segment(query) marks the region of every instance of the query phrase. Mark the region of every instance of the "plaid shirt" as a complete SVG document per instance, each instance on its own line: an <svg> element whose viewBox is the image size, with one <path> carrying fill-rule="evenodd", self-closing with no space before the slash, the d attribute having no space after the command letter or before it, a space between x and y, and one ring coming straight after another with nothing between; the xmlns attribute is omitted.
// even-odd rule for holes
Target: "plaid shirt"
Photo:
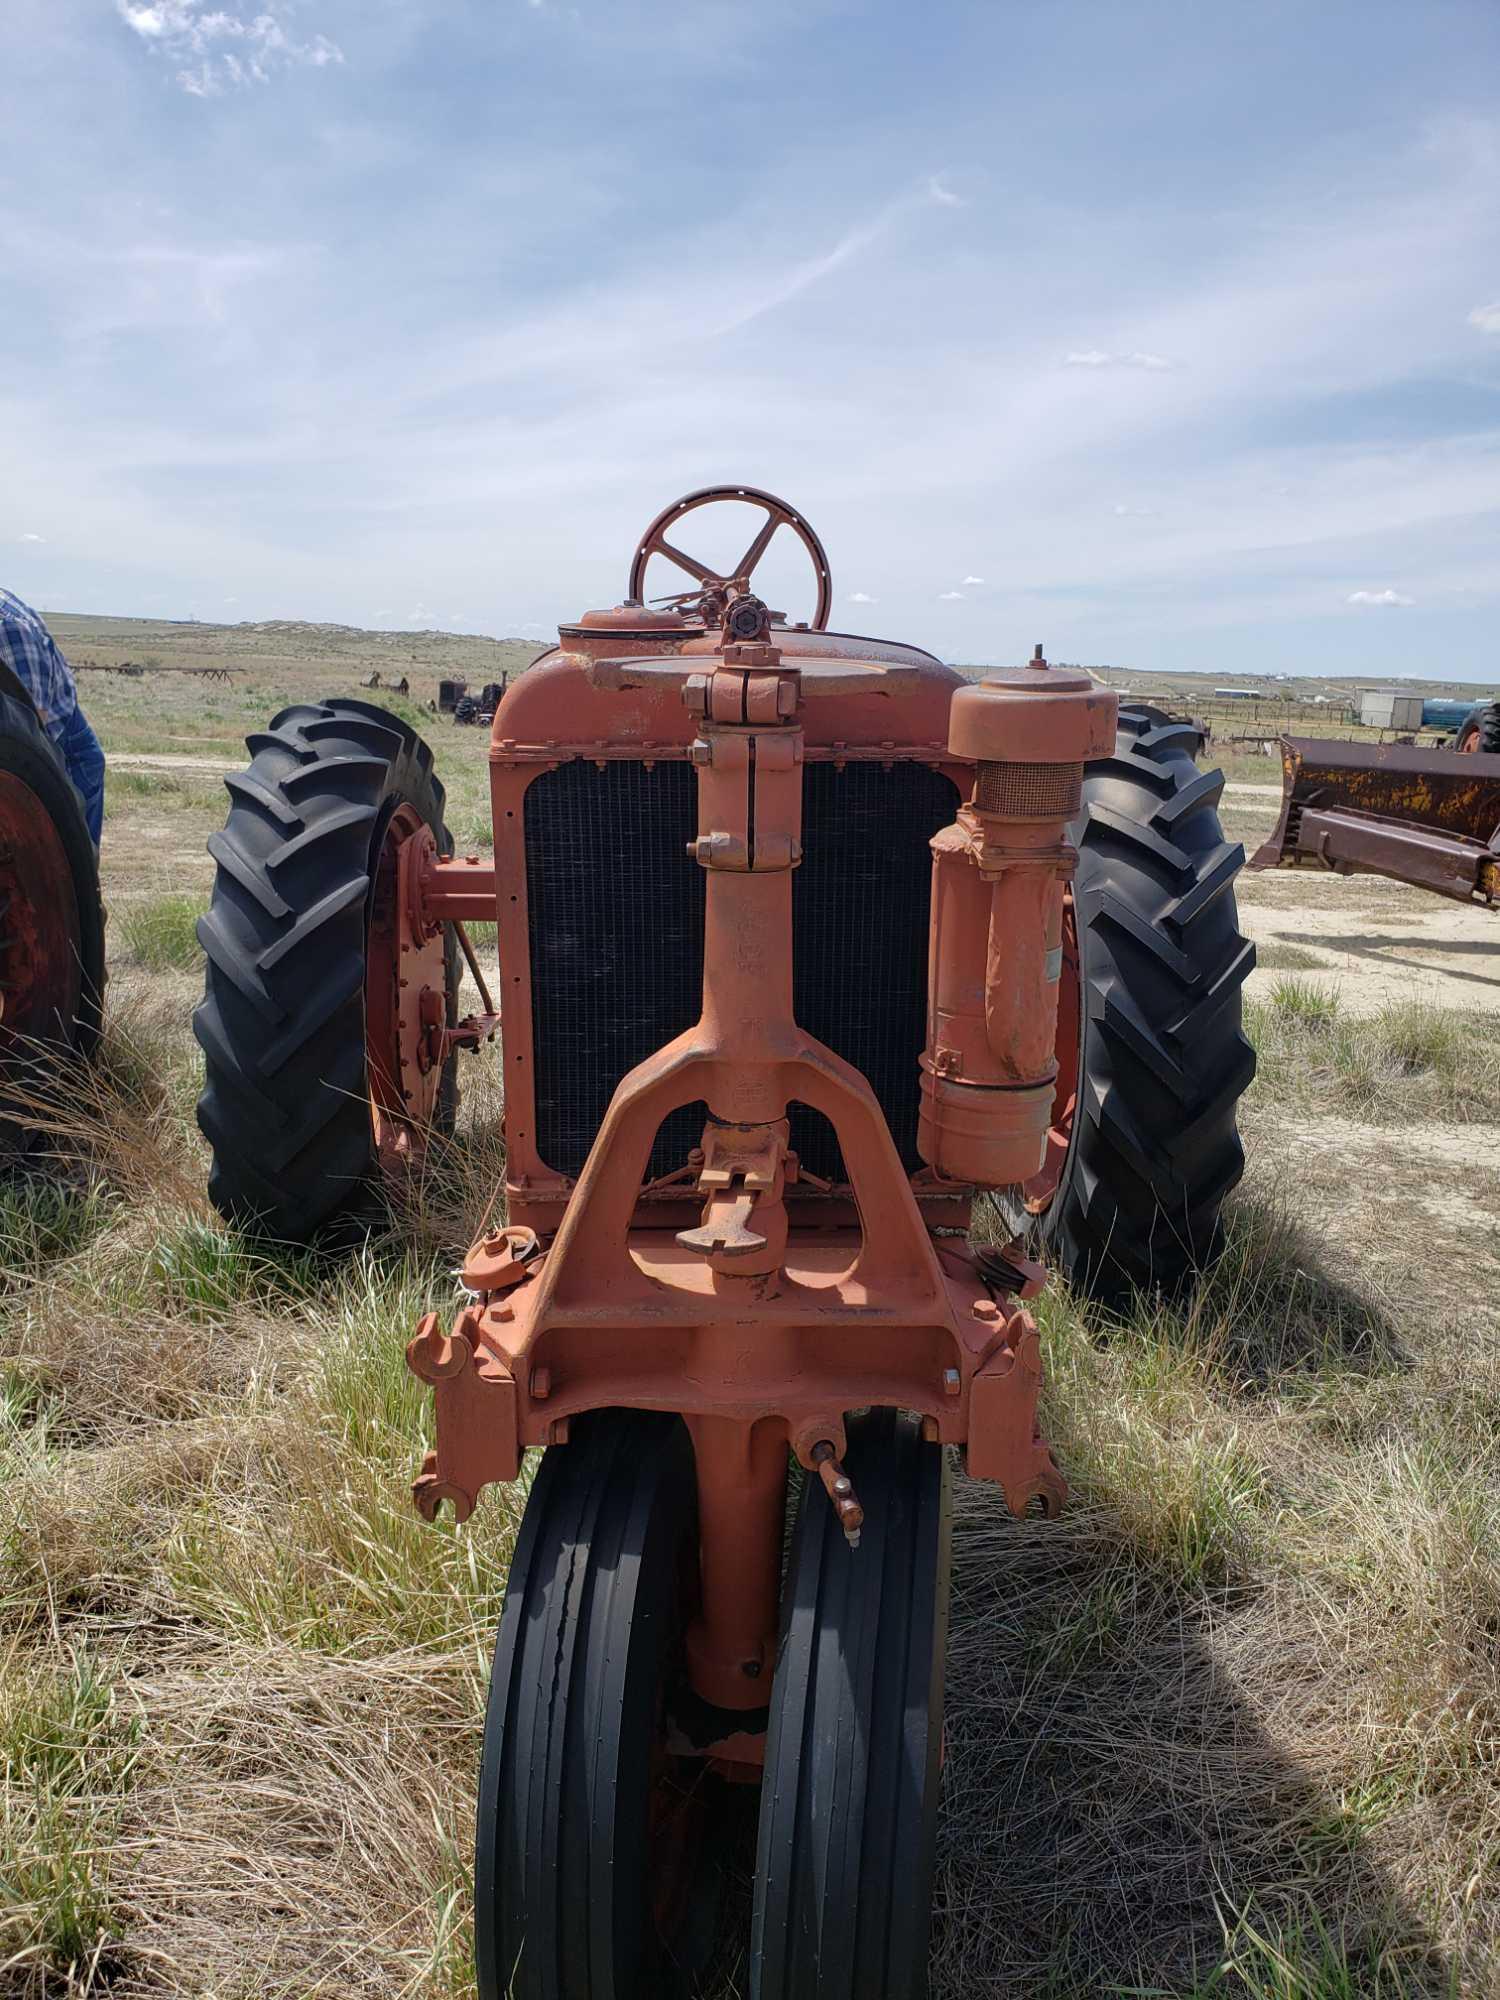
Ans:
<svg viewBox="0 0 1500 2000"><path fill-rule="evenodd" d="M9 666L30 694L49 738L56 742L78 706L74 675L40 616L15 595L0 587L0 661Z"/></svg>

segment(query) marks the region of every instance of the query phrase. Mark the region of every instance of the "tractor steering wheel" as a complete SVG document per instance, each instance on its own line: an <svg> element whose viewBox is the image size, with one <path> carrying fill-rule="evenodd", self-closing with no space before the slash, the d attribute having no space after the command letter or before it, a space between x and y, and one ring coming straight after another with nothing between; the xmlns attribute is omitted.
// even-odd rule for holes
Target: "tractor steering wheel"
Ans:
<svg viewBox="0 0 1500 2000"><path fill-rule="evenodd" d="M663 509L647 530L632 560L627 594L629 603L641 603L645 575L651 557L658 554L696 580L698 589L657 601L685 609L696 605L709 625L720 622L728 598L746 592L752 575L780 527L787 526L798 536L812 561L818 584L817 604L810 629L826 630L831 603L831 580L826 552L812 528L782 500L762 490L746 486L720 485L694 491ZM742 501L765 510L767 519L730 573L721 576L668 542L666 532L680 517L701 507L723 501Z"/></svg>

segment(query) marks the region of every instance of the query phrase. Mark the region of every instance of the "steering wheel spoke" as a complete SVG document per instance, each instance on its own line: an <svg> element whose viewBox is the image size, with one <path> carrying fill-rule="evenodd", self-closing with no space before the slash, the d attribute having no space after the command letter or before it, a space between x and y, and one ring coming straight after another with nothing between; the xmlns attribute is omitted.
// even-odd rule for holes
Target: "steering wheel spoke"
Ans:
<svg viewBox="0 0 1500 2000"><path fill-rule="evenodd" d="M724 485L697 490L666 508L653 521L638 546L631 567L627 596L631 603L644 603L644 578L652 557L660 556L700 584L700 592L680 593L676 598L651 600L687 604L699 599L705 623L713 624L722 616L723 597L734 582L747 584L782 526L796 534L812 564L817 582L817 604L809 624L813 630L826 630L831 603L831 580L826 554L818 537L804 520L776 496L757 488ZM683 515L719 502L735 502L762 509L767 517L732 571L723 576L694 559L666 537Z"/></svg>
<svg viewBox="0 0 1500 2000"><path fill-rule="evenodd" d="M725 581L708 568L667 542L664 537L659 537L649 552L661 555L705 586L718 585Z"/></svg>
<svg viewBox="0 0 1500 2000"><path fill-rule="evenodd" d="M784 517L780 512L768 509L767 520L753 540L731 573L734 578L748 580L767 550Z"/></svg>

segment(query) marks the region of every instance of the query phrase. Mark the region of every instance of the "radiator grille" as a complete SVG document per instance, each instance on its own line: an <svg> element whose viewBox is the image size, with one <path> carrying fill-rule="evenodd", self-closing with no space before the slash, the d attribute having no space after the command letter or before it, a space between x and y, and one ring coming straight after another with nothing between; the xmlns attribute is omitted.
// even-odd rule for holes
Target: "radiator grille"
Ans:
<svg viewBox="0 0 1500 2000"><path fill-rule="evenodd" d="M535 779L525 794L525 835L533 1000L537 1151L549 1168L578 1174L619 1077L697 1019L700 1006L704 891L702 871L684 851L696 831L696 774L688 764L572 761ZM950 781L924 765L805 765L803 863L794 877L795 1006L800 1023L865 1073L881 1102L905 1165L917 1168L918 1058L924 1039L931 836L955 813L958 798ZM832 1130L821 1117L799 1106L792 1116L792 1144L813 1173L845 1179ZM700 1134L706 1110L700 1103L675 1112L658 1135L648 1172L654 1178L681 1166Z"/></svg>

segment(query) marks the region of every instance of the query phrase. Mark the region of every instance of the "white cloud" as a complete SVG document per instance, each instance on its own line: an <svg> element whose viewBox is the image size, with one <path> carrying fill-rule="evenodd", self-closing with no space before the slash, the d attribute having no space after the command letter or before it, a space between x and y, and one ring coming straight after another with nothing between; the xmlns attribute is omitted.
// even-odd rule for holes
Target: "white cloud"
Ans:
<svg viewBox="0 0 1500 2000"><path fill-rule="evenodd" d="M1168 370L1172 365L1166 357L1149 351L1135 351L1116 353L1092 348L1069 351L1064 357L1063 366L1097 369L1113 367L1125 367L1153 371Z"/></svg>
<svg viewBox="0 0 1500 2000"><path fill-rule="evenodd" d="M322 68L345 60L341 47L319 32L304 41L291 36L278 17L287 11L288 0L265 0L261 10L246 16L220 8L205 8L199 0L115 0L124 25L172 59L189 65L178 70L174 81L188 95L205 98L221 95L228 89L267 83L276 71L296 67ZM222 46L233 42L239 51Z"/></svg>
<svg viewBox="0 0 1500 2000"><path fill-rule="evenodd" d="M963 601L964 594L961 590L950 590L939 594L939 601Z"/></svg>
<svg viewBox="0 0 1500 2000"><path fill-rule="evenodd" d="M985 579L981 577L973 575L968 575L962 580L964 587L968 587L972 586L983 587L985 583Z"/></svg>
<svg viewBox="0 0 1500 2000"><path fill-rule="evenodd" d="M23 532L18 539L23 543L30 544L40 544L44 542L45 538L33 532Z"/></svg>
<svg viewBox="0 0 1500 2000"><path fill-rule="evenodd" d="M876 598L862 591L851 592L846 601L857 604L873 604L879 601Z"/></svg>
<svg viewBox="0 0 1500 2000"><path fill-rule="evenodd" d="M1350 594L1346 600L1350 605L1389 608L1409 606L1413 604L1414 599L1389 588L1380 591L1358 590Z"/></svg>
<svg viewBox="0 0 1500 2000"><path fill-rule="evenodd" d="M1138 508L1123 504L1117 504L1111 509L1116 518L1160 518L1160 510L1145 508Z"/></svg>
<svg viewBox="0 0 1500 2000"><path fill-rule="evenodd" d="M935 203L945 206L961 206L965 205L961 197L946 186L944 179L941 175L933 175L928 177L927 186L929 198Z"/></svg>
<svg viewBox="0 0 1500 2000"><path fill-rule="evenodd" d="M1492 303L1474 308L1468 315L1468 322L1483 332L1500 335L1500 299Z"/></svg>

